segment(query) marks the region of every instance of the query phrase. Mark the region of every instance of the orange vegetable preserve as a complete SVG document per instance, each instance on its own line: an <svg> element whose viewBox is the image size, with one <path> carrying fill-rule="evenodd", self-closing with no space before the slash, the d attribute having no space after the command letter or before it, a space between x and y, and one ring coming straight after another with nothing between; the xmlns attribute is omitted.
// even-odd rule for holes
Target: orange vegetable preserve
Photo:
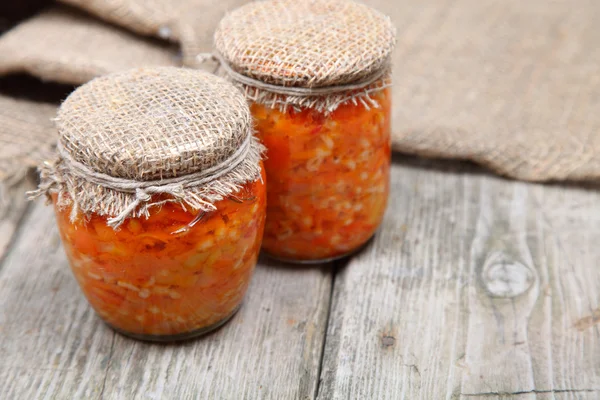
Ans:
<svg viewBox="0 0 600 400"><path fill-rule="evenodd" d="M96 214L86 217L80 216L73 223L70 219L70 208L56 208L59 229L73 272L83 292L96 312L113 328L134 337L153 340L169 340L190 337L212 329L228 320L239 307L246 291L260 248L265 216L266 197L264 176L254 182L248 183L239 191L214 204L217 210L208 212L186 211L177 203L168 203L155 207L148 218L128 218L117 231L107 225L107 219Z"/></svg>
<svg viewBox="0 0 600 400"><path fill-rule="evenodd" d="M361 104L344 103L329 115L307 108L297 111L290 107L287 113L256 103L251 106L259 137L267 148L267 158L265 162L268 180L267 197L267 217L263 247L268 253L278 258L302 262L319 261L341 257L359 248L373 235L383 217L388 197L390 173L390 113L391 89L384 89L370 95L380 106L368 108Z"/></svg>

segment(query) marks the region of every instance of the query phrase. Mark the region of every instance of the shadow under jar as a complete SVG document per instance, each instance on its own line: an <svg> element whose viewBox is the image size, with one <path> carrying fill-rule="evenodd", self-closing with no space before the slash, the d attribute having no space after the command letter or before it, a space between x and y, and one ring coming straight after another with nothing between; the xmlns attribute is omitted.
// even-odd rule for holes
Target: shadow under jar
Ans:
<svg viewBox="0 0 600 400"><path fill-rule="evenodd" d="M274 258L299 263L316 263L341 258L356 251L372 237L383 219L389 194L391 151L390 147L391 85L389 58L395 43L395 30L389 18L367 6L347 0L317 0L313 1L267 0L246 5L228 14L220 23L215 34L215 54L211 55L220 63L225 76L242 90L250 101L258 136L267 149L265 164L268 179L267 196L267 214L263 250Z"/></svg>
<svg viewBox="0 0 600 400"><path fill-rule="evenodd" d="M266 188L264 167L261 158L263 147L252 134L252 119L246 100L238 90L225 80L201 71L171 68L143 68L97 78L74 91L60 107L57 120L59 143L56 158L42 166L42 180L37 195L47 195L54 204L60 235L73 273L90 304L106 323L119 332L134 338L153 341L170 341L191 338L213 330L228 321L241 305L260 251L266 215Z"/></svg>

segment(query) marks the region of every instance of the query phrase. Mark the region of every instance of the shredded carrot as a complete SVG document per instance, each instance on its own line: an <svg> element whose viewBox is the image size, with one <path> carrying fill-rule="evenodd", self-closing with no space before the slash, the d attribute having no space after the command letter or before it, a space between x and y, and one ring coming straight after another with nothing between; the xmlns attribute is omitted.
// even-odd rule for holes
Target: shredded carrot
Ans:
<svg viewBox="0 0 600 400"><path fill-rule="evenodd" d="M258 135L267 148L267 159L265 163L269 183L267 189L267 218L263 248L269 253L281 258L301 261L326 259L344 255L358 248L372 236L383 218L389 193L390 149L390 114L391 92L387 89L371 96L380 104L379 108L366 109L363 105L344 104L328 116L310 109L282 112L254 103L251 108L257 124Z"/></svg>
<svg viewBox="0 0 600 400"><path fill-rule="evenodd" d="M185 211L180 204L168 203L159 208L148 218L130 218L116 231L106 225L106 217L95 215L79 218L74 224L69 220L70 208L56 210L59 229L74 274L91 305L108 324L122 331L140 335L159 336L184 334L212 326L229 317L241 303L246 291L259 253L265 220L266 194L264 178L247 184L237 193L216 203L217 210L203 215L193 226L188 226L198 215L197 211Z"/></svg>

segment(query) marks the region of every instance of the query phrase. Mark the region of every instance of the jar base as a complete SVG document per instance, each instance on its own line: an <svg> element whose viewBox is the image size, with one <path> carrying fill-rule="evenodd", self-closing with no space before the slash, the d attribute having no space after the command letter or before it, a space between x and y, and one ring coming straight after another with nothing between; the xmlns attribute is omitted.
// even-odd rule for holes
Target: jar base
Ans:
<svg viewBox="0 0 600 400"><path fill-rule="evenodd" d="M262 253L273 260L280 261L285 263L301 265L311 265L328 263L349 257L359 252L368 245L375 235L375 233L367 239L363 244L359 246L355 249L337 256L330 257L326 258L316 259L297 259L284 257L275 255L266 250L262 249Z"/></svg>
<svg viewBox="0 0 600 400"><path fill-rule="evenodd" d="M209 326L195 330L172 335L153 335L133 333L125 331L105 322L111 329L124 336L134 339L143 341L163 343L181 341L192 339L209 333L219 328L227 323L238 312L241 307L241 303L225 318Z"/></svg>

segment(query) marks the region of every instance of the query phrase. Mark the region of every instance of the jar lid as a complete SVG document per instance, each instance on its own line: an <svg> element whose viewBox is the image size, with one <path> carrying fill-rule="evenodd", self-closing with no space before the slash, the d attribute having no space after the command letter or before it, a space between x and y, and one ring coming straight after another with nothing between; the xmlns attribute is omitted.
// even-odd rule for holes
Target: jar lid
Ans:
<svg viewBox="0 0 600 400"><path fill-rule="evenodd" d="M129 216L149 215L149 207L167 202L179 202L195 209L207 211L214 209L213 203L238 190L245 183L256 180L260 175L260 161L263 148L253 136L251 115L245 98L235 87L223 79L203 71L168 67L155 67L130 70L97 78L75 90L61 105L56 122L59 135L58 154L55 161L44 165L39 193L59 195L59 206L73 205L72 219L80 212L110 216L109 225L117 227Z"/></svg>
<svg viewBox="0 0 600 400"><path fill-rule="evenodd" d="M101 77L93 80L75 90L63 103L59 109L56 121L60 142L64 149L73 159L97 172L114 177L146 181L185 175L210 168L230 158L251 133L251 116L244 97L237 89L225 80L208 73L194 70L163 67L137 69Z"/></svg>
<svg viewBox="0 0 600 400"><path fill-rule="evenodd" d="M395 42L395 29L389 17L365 5L348 0L270 0L250 3L235 10L223 18L215 32L215 48L234 71L266 83L283 86L314 88L347 84L359 81L387 67Z"/></svg>

